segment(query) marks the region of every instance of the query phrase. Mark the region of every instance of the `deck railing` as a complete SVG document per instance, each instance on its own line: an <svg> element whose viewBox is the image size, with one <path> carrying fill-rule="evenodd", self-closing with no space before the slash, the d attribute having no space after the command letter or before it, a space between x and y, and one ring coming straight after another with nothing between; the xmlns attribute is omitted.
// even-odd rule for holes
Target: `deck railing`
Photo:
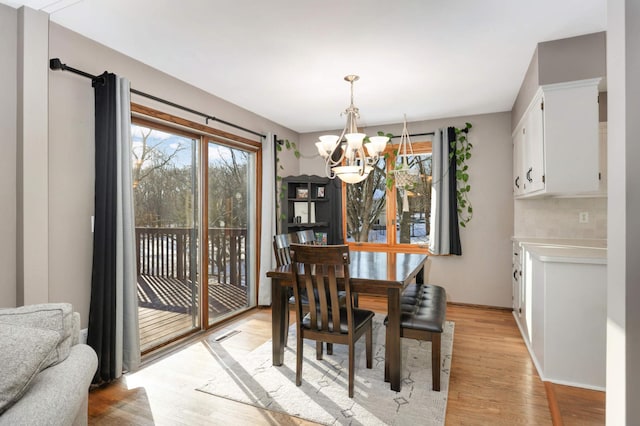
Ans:
<svg viewBox="0 0 640 426"><path fill-rule="evenodd" d="M136 228L137 268L137 274L184 280L191 280L197 272L192 257L197 256L197 231L192 228ZM209 277L222 284L245 285L244 275L247 269L246 244L247 228L208 228L208 247L209 251L208 270Z"/></svg>

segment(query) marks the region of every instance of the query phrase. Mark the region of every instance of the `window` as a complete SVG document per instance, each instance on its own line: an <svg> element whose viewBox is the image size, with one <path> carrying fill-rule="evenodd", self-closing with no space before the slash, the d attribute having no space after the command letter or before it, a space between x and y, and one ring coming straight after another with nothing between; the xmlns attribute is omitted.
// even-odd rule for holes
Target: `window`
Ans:
<svg viewBox="0 0 640 426"><path fill-rule="evenodd" d="M380 159L367 179L357 184L345 184L344 216L347 243L356 246L367 245L368 249L392 250L396 249L405 251L422 250L428 247L429 239L431 196L431 142L418 142L412 144L414 154L408 160L409 167L418 171L416 180L407 190L395 188L394 181L388 181L392 174L392 165L401 162L390 147L384 157Z"/></svg>

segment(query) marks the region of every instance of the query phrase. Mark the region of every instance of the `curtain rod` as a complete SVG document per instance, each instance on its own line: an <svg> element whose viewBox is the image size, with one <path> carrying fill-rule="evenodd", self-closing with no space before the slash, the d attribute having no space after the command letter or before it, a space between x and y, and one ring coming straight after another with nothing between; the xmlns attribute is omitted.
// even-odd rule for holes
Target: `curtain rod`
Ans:
<svg viewBox="0 0 640 426"><path fill-rule="evenodd" d="M423 136L434 136L435 134L435 132L425 132L427 133L423 133L409 134L410 137ZM277 139L276 142L280 145L282 145L284 143L284 139ZM390 137L393 138L391 139L401 137L401 135L395 135Z"/></svg>
<svg viewBox="0 0 640 426"><path fill-rule="evenodd" d="M254 131L234 124L229 122L172 102L140 91L132 88L131 87L130 92L153 100L205 118L205 124L208 125L208 120L216 121L239 130L253 134L260 137L265 138L266 136L260 133ZM101 78L85 72L68 66L61 62L60 58L54 58L50 60L50 68L53 70L58 70L69 71L71 72L93 80L98 80Z"/></svg>
<svg viewBox="0 0 640 426"><path fill-rule="evenodd" d="M409 137L422 136L434 136L435 134L435 132L425 132L427 133L423 133L409 134ZM401 137L401 135L395 135L390 138L397 138Z"/></svg>

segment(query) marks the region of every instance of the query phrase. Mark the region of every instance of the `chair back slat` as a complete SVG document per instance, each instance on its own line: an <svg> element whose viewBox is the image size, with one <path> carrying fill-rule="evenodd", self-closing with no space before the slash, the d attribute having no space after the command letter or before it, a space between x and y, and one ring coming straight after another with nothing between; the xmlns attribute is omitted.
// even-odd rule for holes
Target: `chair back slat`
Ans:
<svg viewBox="0 0 640 426"><path fill-rule="evenodd" d="M303 244L312 245L316 244L315 238L315 234L313 230L307 229L309 230L304 230L298 231L295 233L297 241L295 241L296 243Z"/></svg>
<svg viewBox="0 0 640 426"><path fill-rule="evenodd" d="M294 282L294 296L298 297L302 289L306 289L309 304L310 328L327 332L340 333L340 300L338 284L338 278L343 278L346 297L345 305L349 326L352 321L352 305L349 275L349 249L347 245L334 245L324 246L291 243L292 260L297 267L293 268ZM297 313L302 314L301 310Z"/></svg>
<svg viewBox="0 0 640 426"><path fill-rule="evenodd" d="M288 234L278 234L273 237L273 243L274 253L276 260L277 266L281 266L291 264L292 260L290 250L291 240L291 236Z"/></svg>

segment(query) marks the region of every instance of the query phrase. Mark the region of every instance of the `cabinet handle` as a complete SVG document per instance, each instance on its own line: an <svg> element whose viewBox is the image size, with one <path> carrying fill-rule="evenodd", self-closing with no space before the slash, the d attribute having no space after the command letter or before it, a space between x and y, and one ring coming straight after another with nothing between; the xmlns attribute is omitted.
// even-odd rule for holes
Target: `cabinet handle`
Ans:
<svg viewBox="0 0 640 426"><path fill-rule="evenodd" d="M520 188L519 182L520 176L517 176L514 183L516 184L514 185L518 188Z"/></svg>
<svg viewBox="0 0 640 426"><path fill-rule="evenodd" d="M527 179L531 184L532 180L531 175L532 171L532 167L530 167L530 168L527 172L526 177Z"/></svg>

